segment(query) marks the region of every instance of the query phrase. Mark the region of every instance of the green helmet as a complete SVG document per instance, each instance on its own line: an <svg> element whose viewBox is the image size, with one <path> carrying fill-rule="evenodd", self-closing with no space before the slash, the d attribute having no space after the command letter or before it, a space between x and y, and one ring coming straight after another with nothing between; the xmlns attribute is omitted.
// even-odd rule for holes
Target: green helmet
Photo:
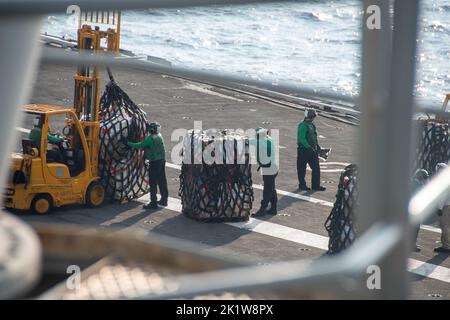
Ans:
<svg viewBox="0 0 450 320"><path fill-rule="evenodd" d="M160 132L161 126L158 122L153 122L149 124L148 130L149 130L151 134L156 134Z"/></svg>

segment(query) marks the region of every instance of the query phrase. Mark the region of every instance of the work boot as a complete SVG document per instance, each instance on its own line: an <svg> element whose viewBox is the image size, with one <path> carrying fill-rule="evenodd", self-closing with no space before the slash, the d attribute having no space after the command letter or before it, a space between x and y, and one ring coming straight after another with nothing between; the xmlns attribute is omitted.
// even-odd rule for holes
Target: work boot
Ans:
<svg viewBox="0 0 450 320"><path fill-rule="evenodd" d="M439 253L443 253L450 254L450 249L442 247L437 247L436 249L435 247L433 251Z"/></svg>
<svg viewBox="0 0 450 320"><path fill-rule="evenodd" d="M259 210L254 213L253 216L264 216L266 213L267 206L261 206Z"/></svg>
<svg viewBox="0 0 450 320"><path fill-rule="evenodd" d="M156 209L158 208L158 204L155 202L150 202L143 206L144 209Z"/></svg>
<svg viewBox="0 0 450 320"><path fill-rule="evenodd" d="M299 185L298 189L301 191L309 191L312 189L310 188L305 185L303 186L304 185Z"/></svg>
<svg viewBox="0 0 450 320"><path fill-rule="evenodd" d="M266 214L272 215L276 215L277 213L277 208L273 206L267 211L266 210Z"/></svg>
<svg viewBox="0 0 450 320"><path fill-rule="evenodd" d="M166 199L162 199L158 201L158 205L166 207L168 204L168 200Z"/></svg>
<svg viewBox="0 0 450 320"><path fill-rule="evenodd" d="M317 186L319 187L313 187L312 190L315 191L325 191L326 189L326 188L322 186Z"/></svg>

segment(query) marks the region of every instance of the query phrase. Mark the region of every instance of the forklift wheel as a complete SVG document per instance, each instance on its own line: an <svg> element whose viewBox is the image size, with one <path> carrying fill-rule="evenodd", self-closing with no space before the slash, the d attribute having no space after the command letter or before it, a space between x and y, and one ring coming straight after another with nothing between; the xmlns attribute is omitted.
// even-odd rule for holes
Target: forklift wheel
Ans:
<svg viewBox="0 0 450 320"><path fill-rule="evenodd" d="M51 210L52 206L52 200L50 196L45 194L41 194L36 196L35 196L32 202L31 207L32 211L37 214L43 215L48 213Z"/></svg>
<svg viewBox="0 0 450 320"><path fill-rule="evenodd" d="M86 203L89 207L93 207L93 208L101 206L104 201L105 197L105 192L104 188L99 182L95 181L89 185L89 186L86 193Z"/></svg>

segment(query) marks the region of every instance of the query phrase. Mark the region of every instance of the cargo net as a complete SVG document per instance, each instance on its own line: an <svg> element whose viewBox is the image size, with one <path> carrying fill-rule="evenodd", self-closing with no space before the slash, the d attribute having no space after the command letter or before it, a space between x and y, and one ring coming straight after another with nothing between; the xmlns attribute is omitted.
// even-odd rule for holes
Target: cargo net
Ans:
<svg viewBox="0 0 450 320"><path fill-rule="evenodd" d="M183 147L182 151L183 161L180 177L180 183L179 194L181 198L183 214L196 220L208 222L241 221L248 220L254 199L252 186L251 167L249 153L249 141L247 137L225 131L219 132L195 131L191 130L186 135L183 141ZM215 159L204 159L203 154L205 150Z"/></svg>
<svg viewBox="0 0 450 320"><path fill-rule="evenodd" d="M450 131L449 123L437 123L439 122L421 120L419 123L421 134L419 137L419 142L416 151L416 162L414 166L414 170L423 169L427 170L429 174L435 173L435 167L439 162L448 163L450 159Z"/></svg>
<svg viewBox="0 0 450 320"><path fill-rule="evenodd" d="M356 235L354 224L354 211L358 202L357 179L356 177L357 173L356 165L352 164L344 168L344 169L340 177L335 203L331 212L325 223L325 227L329 235L328 254L337 253L349 247L354 242Z"/></svg>
<svg viewBox="0 0 450 320"><path fill-rule="evenodd" d="M143 150L130 149L127 145L127 141L140 141L144 139L147 131L148 122L146 113L136 105L120 87L113 80L106 85L105 91L100 101L100 139L99 162L99 174L103 185L110 200L127 201L141 196L149 192L148 175L148 170L143 155Z"/></svg>

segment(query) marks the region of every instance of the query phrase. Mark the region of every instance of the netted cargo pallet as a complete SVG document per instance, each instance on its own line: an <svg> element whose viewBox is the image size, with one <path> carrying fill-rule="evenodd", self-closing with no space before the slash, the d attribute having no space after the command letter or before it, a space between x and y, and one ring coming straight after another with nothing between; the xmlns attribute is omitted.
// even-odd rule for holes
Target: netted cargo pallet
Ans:
<svg viewBox="0 0 450 320"><path fill-rule="evenodd" d="M357 179L357 166L353 164L344 168L339 181L338 190L333 208L325 223L325 227L329 235L328 254L337 253L349 247L354 242L356 235L354 220L354 212L356 209L358 202Z"/></svg>
<svg viewBox="0 0 450 320"><path fill-rule="evenodd" d="M253 194L250 159L249 154L249 141L247 137L225 132L227 131L211 133L203 131L190 131L185 137L183 143L183 162L180 177L180 183L179 194L181 198L183 213L189 217L201 221L215 222L230 221L243 221L248 220L252 206ZM209 162L203 158L204 151L214 146L213 156L216 160Z"/></svg>
<svg viewBox="0 0 450 320"><path fill-rule="evenodd" d="M420 130L419 143L417 144L416 155L416 161L414 165L414 170L421 169L427 170L430 174L435 173L436 164L442 162L446 163L450 161L450 128L449 123L424 120L418 121Z"/></svg>
<svg viewBox="0 0 450 320"><path fill-rule="evenodd" d="M146 113L134 103L124 91L113 80L107 84L103 95L100 102L100 139L99 162L99 174L101 178L101 182L105 188L108 197L112 200L124 201L137 198L149 192L148 175L148 168L145 164L143 154L143 150L130 149L127 145L127 141L140 141L144 139L147 132L147 127L149 124Z"/></svg>

